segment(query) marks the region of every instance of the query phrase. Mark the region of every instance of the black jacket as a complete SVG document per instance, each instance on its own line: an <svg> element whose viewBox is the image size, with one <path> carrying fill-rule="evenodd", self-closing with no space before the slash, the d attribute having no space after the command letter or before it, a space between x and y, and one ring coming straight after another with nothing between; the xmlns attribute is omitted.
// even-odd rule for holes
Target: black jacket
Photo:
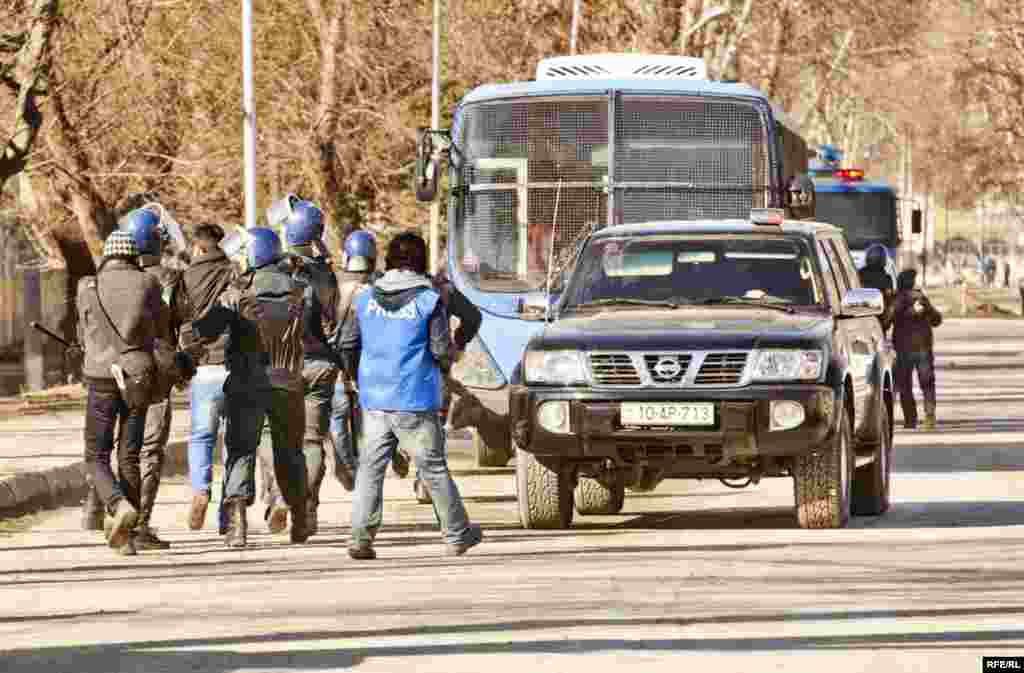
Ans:
<svg viewBox="0 0 1024 673"><path fill-rule="evenodd" d="M903 289L896 294L886 314L886 322L893 327L893 344L897 353L924 352L931 352L933 348L933 329L941 324L942 316L922 291L911 289Z"/></svg>
<svg viewBox="0 0 1024 673"><path fill-rule="evenodd" d="M179 326L181 348L191 354L197 365L217 365L225 363L228 336L224 334L214 337L202 337L194 332L191 322L204 317L219 300L220 296L228 287L236 274L236 268L219 248L196 258L182 276L181 281L172 296L172 310Z"/></svg>

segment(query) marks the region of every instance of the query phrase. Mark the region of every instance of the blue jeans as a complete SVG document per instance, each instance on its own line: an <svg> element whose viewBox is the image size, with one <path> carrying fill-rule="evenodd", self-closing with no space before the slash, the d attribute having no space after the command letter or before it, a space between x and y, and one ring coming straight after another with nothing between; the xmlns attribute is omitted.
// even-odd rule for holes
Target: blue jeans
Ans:
<svg viewBox="0 0 1024 673"><path fill-rule="evenodd" d="M430 492L445 542L455 544L472 542L476 532L472 529L461 496L448 468L445 447L445 437L437 412L399 412L364 410L362 415L359 442L359 463L356 475L352 509L351 545L362 546L371 544L382 522L383 484L386 470L394 452L399 446L414 451L417 473Z"/></svg>
<svg viewBox="0 0 1024 673"><path fill-rule="evenodd" d="M190 484L196 494L207 493L211 491L213 455L221 422L224 415L224 385L228 374L224 365L205 365L199 367L190 387L191 430L188 451Z"/></svg>

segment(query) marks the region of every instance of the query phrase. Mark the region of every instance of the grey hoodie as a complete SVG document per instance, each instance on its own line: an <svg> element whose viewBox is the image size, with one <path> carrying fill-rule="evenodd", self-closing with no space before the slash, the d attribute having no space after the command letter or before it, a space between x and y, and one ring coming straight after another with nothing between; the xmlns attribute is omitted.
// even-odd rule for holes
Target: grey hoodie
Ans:
<svg viewBox="0 0 1024 673"><path fill-rule="evenodd" d="M390 311L397 311L415 299L419 293L433 289L432 281L427 277L408 270L389 270L368 289L383 309ZM362 338L358 317L355 311L351 311L341 326L336 346L342 359L347 375L354 381L357 377ZM437 306L429 321L430 339L430 350L442 372L446 377L450 369L450 365L448 317L442 301L438 301ZM366 337L373 338L373 334Z"/></svg>

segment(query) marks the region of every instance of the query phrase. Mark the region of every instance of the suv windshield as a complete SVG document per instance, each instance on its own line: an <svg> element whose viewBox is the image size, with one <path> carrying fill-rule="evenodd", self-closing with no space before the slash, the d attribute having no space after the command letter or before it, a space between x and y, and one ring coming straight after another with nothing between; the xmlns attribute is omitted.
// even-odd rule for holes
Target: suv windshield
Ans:
<svg viewBox="0 0 1024 673"><path fill-rule="evenodd" d="M822 292L809 249L801 239L751 236L672 236L648 235L628 239L604 238L591 242L584 251L573 273L562 303L563 310L581 309L590 306L662 306L669 307L682 304L727 305L739 302L786 306L823 304Z"/></svg>

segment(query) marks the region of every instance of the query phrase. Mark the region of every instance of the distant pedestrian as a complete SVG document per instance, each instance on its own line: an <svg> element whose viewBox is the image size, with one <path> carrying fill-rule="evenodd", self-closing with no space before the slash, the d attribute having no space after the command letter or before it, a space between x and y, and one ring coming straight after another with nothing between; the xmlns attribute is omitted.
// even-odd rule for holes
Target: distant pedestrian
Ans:
<svg viewBox="0 0 1024 673"><path fill-rule="evenodd" d="M1005 262L1003 267L1004 273L1004 287L1010 288L1010 283L1011 271L1009 261Z"/></svg>
<svg viewBox="0 0 1024 673"><path fill-rule="evenodd" d="M916 403L913 393L913 373L917 372L918 382L924 395L925 429L932 430L936 424L936 398L933 341L933 329L941 324L942 317L922 291L915 289L917 270L907 269L900 273L897 280L897 292L886 316L886 322L892 325L893 341L897 356L895 369L896 385L903 413L905 429L916 428L918 419Z"/></svg>

